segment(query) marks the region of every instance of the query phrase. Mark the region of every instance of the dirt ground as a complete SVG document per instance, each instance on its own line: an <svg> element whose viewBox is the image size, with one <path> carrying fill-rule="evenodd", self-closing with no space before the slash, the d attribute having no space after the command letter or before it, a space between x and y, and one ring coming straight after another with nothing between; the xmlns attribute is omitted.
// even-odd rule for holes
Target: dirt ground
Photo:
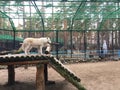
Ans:
<svg viewBox="0 0 120 90"><path fill-rule="evenodd" d="M77 76L81 78L81 84L88 90L120 90L120 61L109 61L105 62L101 62L91 63L87 63L71 64L65 66L69 68L70 68ZM28 69L24 69L24 67L20 67L15 69L16 74L15 81L16 79L16 84L12 86L8 86L4 85L7 83L7 70L5 69L0 70L0 90L35 90L35 86L36 72L36 68L34 67L29 67ZM55 81L56 84L48 85L46 85L46 90L78 90L75 87L68 82L62 77L54 70L51 68L49 68L48 71L49 76L49 80Z"/></svg>

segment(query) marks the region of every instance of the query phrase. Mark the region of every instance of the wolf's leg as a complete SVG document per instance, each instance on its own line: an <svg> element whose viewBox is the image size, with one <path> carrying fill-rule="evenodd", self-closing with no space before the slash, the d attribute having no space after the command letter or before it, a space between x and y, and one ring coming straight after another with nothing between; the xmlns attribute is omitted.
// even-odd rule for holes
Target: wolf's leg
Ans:
<svg viewBox="0 0 120 90"><path fill-rule="evenodd" d="M27 50L28 54L30 54L30 49L31 51L32 47L30 44Z"/></svg>
<svg viewBox="0 0 120 90"><path fill-rule="evenodd" d="M38 49L38 53L42 55L43 55L42 51L42 47L41 45Z"/></svg>
<svg viewBox="0 0 120 90"><path fill-rule="evenodd" d="M30 54L30 44L27 44L24 50L26 55Z"/></svg>

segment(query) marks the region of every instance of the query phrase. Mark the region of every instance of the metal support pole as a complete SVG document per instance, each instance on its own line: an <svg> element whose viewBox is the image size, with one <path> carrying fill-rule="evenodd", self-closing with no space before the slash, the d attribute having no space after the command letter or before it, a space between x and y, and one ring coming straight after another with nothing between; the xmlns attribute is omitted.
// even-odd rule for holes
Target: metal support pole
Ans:
<svg viewBox="0 0 120 90"><path fill-rule="evenodd" d="M114 41L113 33L113 29L112 31L112 54L114 57L114 42L113 39Z"/></svg>
<svg viewBox="0 0 120 90"><path fill-rule="evenodd" d="M99 31L97 31L97 52L100 57L100 40Z"/></svg>
<svg viewBox="0 0 120 90"><path fill-rule="evenodd" d="M86 51L87 47L86 42L86 29L84 32L84 48L85 58L86 60Z"/></svg>
<svg viewBox="0 0 120 90"><path fill-rule="evenodd" d="M13 37L13 49L15 49L15 37L16 39L15 35L15 31L13 31L14 36Z"/></svg>
<svg viewBox="0 0 120 90"><path fill-rule="evenodd" d="M59 56L58 58L58 54L59 48L58 50L58 45L56 45L56 57L58 60ZM56 30L56 43L58 43L58 30Z"/></svg>
<svg viewBox="0 0 120 90"><path fill-rule="evenodd" d="M72 30L70 30L70 39L71 51L71 59L72 57L73 51L73 47L72 36Z"/></svg>

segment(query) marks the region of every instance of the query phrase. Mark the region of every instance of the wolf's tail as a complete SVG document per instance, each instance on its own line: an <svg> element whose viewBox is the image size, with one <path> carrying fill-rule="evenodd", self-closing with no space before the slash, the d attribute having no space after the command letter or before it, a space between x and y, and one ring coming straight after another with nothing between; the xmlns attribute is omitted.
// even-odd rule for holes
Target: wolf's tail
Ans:
<svg viewBox="0 0 120 90"><path fill-rule="evenodd" d="M19 53L23 51L24 49L24 45L25 44L21 43L20 42L21 46L17 51L17 53Z"/></svg>

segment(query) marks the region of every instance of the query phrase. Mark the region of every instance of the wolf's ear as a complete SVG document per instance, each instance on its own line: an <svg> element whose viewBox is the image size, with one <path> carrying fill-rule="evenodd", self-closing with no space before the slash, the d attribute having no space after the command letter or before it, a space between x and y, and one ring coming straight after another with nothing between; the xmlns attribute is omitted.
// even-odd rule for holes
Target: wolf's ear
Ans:
<svg viewBox="0 0 120 90"><path fill-rule="evenodd" d="M48 36L47 39L50 39Z"/></svg>

